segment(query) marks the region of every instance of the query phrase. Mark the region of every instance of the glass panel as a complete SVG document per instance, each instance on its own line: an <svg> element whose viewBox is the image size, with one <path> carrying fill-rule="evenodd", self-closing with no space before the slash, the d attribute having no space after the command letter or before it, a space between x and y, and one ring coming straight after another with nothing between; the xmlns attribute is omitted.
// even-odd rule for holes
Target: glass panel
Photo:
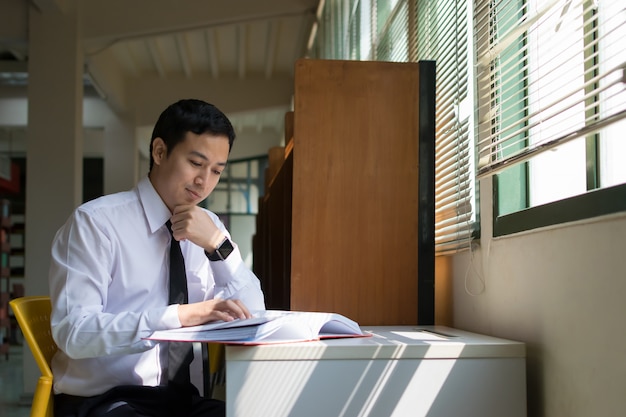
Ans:
<svg viewBox="0 0 626 417"><path fill-rule="evenodd" d="M233 215L228 217L229 223L229 227L228 227L234 242L236 242L239 248L243 261L249 268L253 268L253 255L252 244L254 232L256 229L256 216L252 215Z"/></svg>
<svg viewBox="0 0 626 417"><path fill-rule="evenodd" d="M610 71L626 64L626 48L624 48L624 39L626 39L626 9L619 5L601 1L599 5L600 56L601 60L600 66L603 73ZM600 187L607 187L619 184L626 183L626 165L624 161L626 154L626 141L623 136L626 129L626 119L600 132ZM602 115L611 114L626 110L626 103L624 82L611 87L601 95L604 105L601 109ZM603 86L621 78L626 77L626 68L612 72L610 77L603 81Z"/></svg>
<svg viewBox="0 0 626 417"><path fill-rule="evenodd" d="M565 144L550 151L542 153L529 161L530 171L529 179L530 185L530 203L531 207L559 200L581 194L586 193L586 150L584 137Z"/></svg>
<svg viewBox="0 0 626 417"><path fill-rule="evenodd" d="M377 53L377 59L383 61L404 62L408 62L408 7L406 2L398 6L400 9L394 14L393 19L387 23L385 32L381 32L378 42Z"/></svg>
<svg viewBox="0 0 626 417"><path fill-rule="evenodd" d="M584 50L582 13L569 12L564 17L561 13L551 12L542 17L529 33L529 106L531 115L529 122L531 127L529 139L532 144L539 144L558 137L563 133L581 128L585 125L584 88ZM586 156L584 140L576 140L552 151L544 153L530 160L530 206L540 205L586 192ZM529 7L537 9L541 7L540 0L532 0ZM549 105L553 109L547 115L539 111ZM570 50L563 54L561 45L570 45ZM579 85L580 89L571 94L574 85ZM568 30L556 30L561 26L568 25ZM569 39L557 40L566 35ZM572 36L577 39L576 43L572 43Z"/></svg>
<svg viewBox="0 0 626 417"><path fill-rule="evenodd" d="M626 183L626 164L623 162L626 155L626 141L624 138L624 133L626 130L626 121L622 121L617 124L607 129L601 133L600 146L600 181L601 187L609 187L615 185Z"/></svg>
<svg viewBox="0 0 626 417"><path fill-rule="evenodd" d="M360 3L359 13L360 25L360 30L357 35L360 42L360 50L359 59L364 60L370 59L372 45L371 44L372 35L371 32L371 4L369 0L362 0Z"/></svg>
<svg viewBox="0 0 626 417"><path fill-rule="evenodd" d="M239 182L225 183L226 187L216 188L205 201L202 205L208 209L216 213L243 214L256 214L258 210L259 189L255 183L248 186Z"/></svg>
<svg viewBox="0 0 626 417"><path fill-rule="evenodd" d="M264 188L264 173L268 163L267 157L263 157L247 160L229 162L220 179L220 181L213 192L199 205L219 214L256 214L258 211L258 202L261 192Z"/></svg>
<svg viewBox="0 0 626 417"><path fill-rule="evenodd" d="M499 152L504 158L519 152L527 146L524 120L520 122L526 115L526 73L524 56L525 39L522 35L503 52L498 62L500 75L507 74L506 78L501 76L499 102L495 103L500 108L497 113L500 126L501 138L507 137L500 146ZM502 215L511 213L526 208L527 204L527 164L521 164L505 170L497 176L498 192L498 214ZM516 2L497 12L498 20L496 33L500 36L510 32L522 18L522 2Z"/></svg>
<svg viewBox="0 0 626 417"><path fill-rule="evenodd" d="M376 0L376 30L377 36L380 36L382 31L389 16L397 0Z"/></svg>

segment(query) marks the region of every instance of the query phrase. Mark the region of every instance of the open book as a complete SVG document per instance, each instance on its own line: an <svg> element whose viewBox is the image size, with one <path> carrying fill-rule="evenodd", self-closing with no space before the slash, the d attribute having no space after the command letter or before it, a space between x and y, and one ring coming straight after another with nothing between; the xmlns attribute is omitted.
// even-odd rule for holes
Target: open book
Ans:
<svg viewBox="0 0 626 417"><path fill-rule="evenodd" d="M187 327L176 329L157 331L145 339L149 340L162 341L212 342L221 343L250 345L272 343L279 343L316 340L328 338L361 337L369 336L362 332L358 324L345 316L335 313L287 311L278 310L268 310L254 314L252 318L226 322L220 321L198 326Z"/></svg>

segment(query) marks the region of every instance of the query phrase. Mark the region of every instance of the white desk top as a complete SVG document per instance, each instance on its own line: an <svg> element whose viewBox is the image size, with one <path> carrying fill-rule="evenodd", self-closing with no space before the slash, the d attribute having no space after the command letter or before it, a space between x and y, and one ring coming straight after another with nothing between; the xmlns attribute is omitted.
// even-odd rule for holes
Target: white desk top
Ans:
<svg viewBox="0 0 626 417"><path fill-rule="evenodd" d="M316 360L355 359L427 359L519 357L525 357L525 345L519 342L476 334L442 326L362 326L363 332L372 333L372 337L358 338L332 339L310 342L275 344L252 346L226 346L226 356L228 361Z"/></svg>

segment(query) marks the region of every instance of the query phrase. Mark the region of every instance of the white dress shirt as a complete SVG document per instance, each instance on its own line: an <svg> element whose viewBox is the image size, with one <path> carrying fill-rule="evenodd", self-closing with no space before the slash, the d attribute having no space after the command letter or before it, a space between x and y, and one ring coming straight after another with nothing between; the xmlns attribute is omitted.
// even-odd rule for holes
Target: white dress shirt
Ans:
<svg viewBox="0 0 626 417"><path fill-rule="evenodd" d="M170 235L165 225L171 213L146 177L132 190L99 198L82 205L75 211L57 233L53 242L49 279L52 308L51 324L53 336L60 349L52 361L55 392L83 396L97 395L119 385L161 385L167 378L167 345L141 340L154 331L181 327L177 312L177 305L168 305L169 259ZM209 261L202 248L189 241L180 241L185 262L190 303L216 298L239 299L252 311L265 309L259 281L243 261L237 246L225 261ZM196 353L191 372L197 386L202 366ZM225 227L215 214L206 210L207 214L229 238Z"/></svg>

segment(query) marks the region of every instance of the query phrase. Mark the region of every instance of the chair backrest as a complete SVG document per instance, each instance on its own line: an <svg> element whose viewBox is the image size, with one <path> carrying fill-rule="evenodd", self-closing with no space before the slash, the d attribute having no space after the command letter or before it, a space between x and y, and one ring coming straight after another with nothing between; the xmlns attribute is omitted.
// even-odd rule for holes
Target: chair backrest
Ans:
<svg viewBox="0 0 626 417"><path fill-rule="evenodd" d="M50 366L51 360L58 348L52 337L50 324L51 306L50 296L26 296L20 298L12 299L9 303L36 362L40 370L42 375L52 378L52 372Z"/></svg>

